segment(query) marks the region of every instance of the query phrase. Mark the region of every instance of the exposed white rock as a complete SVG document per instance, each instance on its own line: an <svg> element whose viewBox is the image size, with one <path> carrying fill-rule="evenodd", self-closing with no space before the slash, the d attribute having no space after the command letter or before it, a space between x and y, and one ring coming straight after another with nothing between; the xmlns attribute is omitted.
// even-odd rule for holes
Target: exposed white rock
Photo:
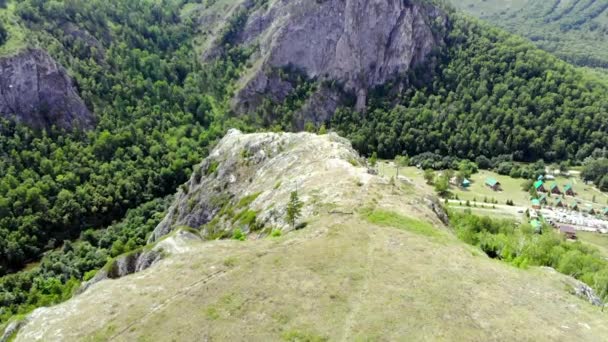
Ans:
<svg viewBox="0 0 608 342"><path fill-rule="evenodd" d="M154 231L151 242L159 239L181 225L200 230L203 237L212 237L223 233L229 235L237 227L250 234L256 229L261 234L266 234L272 229L288 229L289 225L285 221L285 209L291 192L298 191L300 198L305 202L304 215L310 215L323 204L340 202L348 198L347 191L354 186L366 184L372 176L366 173L364 168L357 166L360 158L348 141L334 134L320 136L307 133L272 133L244 134L232 129L218 144L207 159L195 168L194 174L178 193L174 202L165 218ZM238 215L248 210L256 214L255 223L239 223ZM245 205L240 201L249 196L253 199ZM213 219L214 227L207 226Z"/></svg>

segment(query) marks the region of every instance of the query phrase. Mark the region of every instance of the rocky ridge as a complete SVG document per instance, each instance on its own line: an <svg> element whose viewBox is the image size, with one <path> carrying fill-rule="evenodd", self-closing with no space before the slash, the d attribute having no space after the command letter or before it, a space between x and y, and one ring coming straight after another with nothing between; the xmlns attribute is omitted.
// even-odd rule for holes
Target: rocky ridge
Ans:
<svg viewBox="0 0 608 342"><path fill-rule="evenodd" d="M334 134L320 136L307 133L272 133L244 134L237 130L231 130L218 144L208 157L196 167L190 180L181 187L168 214L155 230L149 242L157 241L173 230L182 227L200 230L202 236L207 239L230 237L235 229L240 229L245 233L254 236L266 236L273 230L291 230L285 220L285 209L291 192L296 191L305 203L304 216L309 216L322 207L347 197L344 192L356 183L366 183L371 178L362 167L354 167L362 165L360 158L348 141ZM339 187L342 182L351 186Z"/></svg>

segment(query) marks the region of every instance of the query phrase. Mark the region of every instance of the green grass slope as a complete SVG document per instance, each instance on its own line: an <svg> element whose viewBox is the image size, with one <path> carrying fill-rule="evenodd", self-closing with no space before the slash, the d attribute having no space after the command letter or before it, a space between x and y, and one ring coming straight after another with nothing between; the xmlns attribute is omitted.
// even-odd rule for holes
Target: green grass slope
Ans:
<svg viewBox="0 0 608 342"><path fill-rule="evenodd" d="M177 339L181 341L214 340L246 341L255 340L315 341L416 340L560 340L597 341L608 334L603 313L564 291L566 278L542 269L519 270L489 259L463 245L446 232L435 231L445 238L440 241L420 232L417 228L410 230L384 223L375 224L361 218L335 215L323 218L311 224L310 229L280 238L246 242L220 241L191 248L186 254L173 257L160 265L141 274L99 284L83 295L40 314L18 334L16 341L32 341L38 339L48 341L153 341Z"/></svg>
<svg viewBox="0 0 608 342"><path fill-rule="evenodd" d="M453 5L473 15L484 19L509 31L529 38L539 47L577 65L604 68L608 67L608 39L606 34L608 30L608 0L513 0L509 1L497 0L464 0L462 1L452 1Z"/></svg>

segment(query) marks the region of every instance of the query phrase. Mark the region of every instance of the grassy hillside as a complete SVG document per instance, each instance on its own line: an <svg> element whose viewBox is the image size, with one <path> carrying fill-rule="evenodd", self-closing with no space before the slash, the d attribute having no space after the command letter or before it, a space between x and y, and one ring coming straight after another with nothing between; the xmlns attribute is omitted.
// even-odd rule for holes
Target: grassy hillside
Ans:
<svg viewBox="0 0 608 342"><path fill-rule="evenodd" d="M463 0L453 1L454 5L477 17L482 18L509 31L529 38L539 47L556 55L565 60L578 65L603 68L608 68L608 1L604 0L514 0L510 1L496 0Z"/></svg>
<svg viewBox="0 0 608 342"><path fill-rule="evenodd" d="M414 340L562 340L595 341L608 334L605 313L568 293L572 279L542 268L518 269L490 259L480 250L463 244L448 230L443 227L421 203L419 196L377 180L360 187L355 184L343 190L351 194L349 198L337 199L335 214L324 211L310 220L307 229L275 238L244 242L234 241L191 242L182 251L143 273L113 281L105 281L95 285L85 293L59 306L39 311L19 332L15 341L28 341L37 338L47 341L109 340L122 341L148 341L178 339L182 341L209 340L319 341ZM374 210L359 210L362 204Z"/></svg>
<svg viewBox="0 0 608 342"><path fill-rule="evenodd" d="M210 188L227 181L220 175L237 174L222 194L232 194L214 220L196 229L179 227L145 249L162 250L163 260L142 272L115 279L107 279L89 285L86 291L59 305L42 308L27 316L13 338L17 341L150 341L178 339L182 341L219 340L309 341L358 340L567 340L594 341L608 332L604 322L607 314L571 293L582 284L573 278L578 278L601 292L608 287L608 263L596 249L570 242L550 230L539 236L529 226L471 216L450 215L455 224L447 227L441 204L429 198L433 189L412 184L394 183L389 176L370 174L348 142L332 134L317 136L310 134L243 134L232 131L200 166L215 165L215 171L197 176L196 170L187 186L178 193L167 217L177 212L195 216L204 214L189 204L205 206L222 200L216 196L204 197L197 187ZM292 191L296 191L303 204L298 230L282 219ZM219 226L220 221L235 233L230 240L201 239ZM144 212L130 214L129 231L156 220L156 213L147 220L136 221ZM255 224L237 219L245 212L254 213ZM118 255L108 265L125 265ZM153 212L165 206L161 202L146 211ZM47 283L48 289L53 294L58 284ZM87 232L87 240L96 238ZM183 225L179 217L174 224Z"/></svg>
<svg viewBox="0 0 608 342"><path fill-rule="evenodd" d="M10 36L0 54L14 52L26 41L46 50L70 71L85 102L100 120L96 129L90 132L38 132L13 122L0 121L0 275L15 274L0 278L0 298L3 308L0 321L14 313L24 313L38 306L55 303L69 295L69 290L108 258L141 247L162 206L158 199L172 193L188 179L192 166L198 163L228 126L251 130L265 129L232 114L228 108L236 80L246 66L247 54L236 47L228 57L206 65L200 63L196 41L207 28L200 26L195 7L211 3L192 0L80 0L64 1L12 0L0 13ZM434 57L433 71L421 67L410 74L408 86L396 94L388 87L374 90L366 116L344 107L327 125L352 139L355 147L367 155L375 151L384 156L429 152L473 159L482 153L489 157L509 154L518 159L581 160L608 144L606 84L530 46L527 42L484 25L454 15L454 27L447 35L445 48ZM123 219L130 208L143 217L107 230ZM18 272L50 251L48 259L30 272ZM294 104L304 102L305 94L292 99ZM82 238L75 247L70 241Z"/></svg>

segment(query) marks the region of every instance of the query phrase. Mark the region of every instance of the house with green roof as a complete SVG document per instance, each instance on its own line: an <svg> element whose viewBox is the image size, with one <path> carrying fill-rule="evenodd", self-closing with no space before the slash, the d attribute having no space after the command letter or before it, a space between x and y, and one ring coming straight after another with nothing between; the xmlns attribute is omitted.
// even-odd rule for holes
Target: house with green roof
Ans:
<svg viewBox="0 0 608 342"><path fill-rule="evenodd" d="M501 189L501 184L496 179L492 178L487 178L485 184L490 188L495 191L500 191Z"/></svg>
<svg viewBox="0 0 608 342"><path fill-rule="evenodd" d="M532 203L532 208L535 209L541 209L541 203L539 199L534 199L530 202Z"/></svg>
<svg viewBox="0 0 608 342"><path fill-rule="evenodd" d="M539 199L539 200L542 206L543 205L547 205L548 203L547 195L546 194L542 194Z"/></svg>
<svg viewBox="0 0 608 342"><path fill-rule="evenodd" d="M471 184L471 181L465 178L462 182L462 187L465 188L469 188Z"/></svg>
<svg viewBox="0 0 608 342"><path fill-rule="evenodd" d="M558 184L555 182L553 182L550 187L550 192L553 194L561 195L562 193L560 189Z"/></svg>
<svg viewBox="0 0 608 342"><path fill-rule="evenodd" d="M559 208L563 208L564 206L563 200L561 198L557 198L556 202L555 203L555 207Z"/></svg>
<svg viewBox="0 0 608 342"><path fill-rule="evenodd" d="M564 188L564 192L567 196L571 196L573 197L577 194L574 191L572 184L566 184Z"/></svg>
<svg viewBox="0 0 608 342"><path fill-rule="evenodd" d="M591 215L595 215L596 213L596 212L592 205L588 204L590 205L587 205L587 212Z"/></svg>
<svg viewBox="0 0 608 342"><path fill-rule="evenodd" d="M543 180L539 180L534 183L534 186L537 192L546 192L546 189L544 188L544 184Z"/></svg>
<svg viewBox="0 0 608 342"><path fill-rule="evenodd" d="M579 205L577 201L573 201L571 204L570 209L578 211L579 209Z"/></svg>
<svg viewBox="0 0 608 342"><path fill-rule="evenodd" d="M607 216L608 218L608 207L607 207L605 208L604 208L603 212L604 216Z"/></svg>

